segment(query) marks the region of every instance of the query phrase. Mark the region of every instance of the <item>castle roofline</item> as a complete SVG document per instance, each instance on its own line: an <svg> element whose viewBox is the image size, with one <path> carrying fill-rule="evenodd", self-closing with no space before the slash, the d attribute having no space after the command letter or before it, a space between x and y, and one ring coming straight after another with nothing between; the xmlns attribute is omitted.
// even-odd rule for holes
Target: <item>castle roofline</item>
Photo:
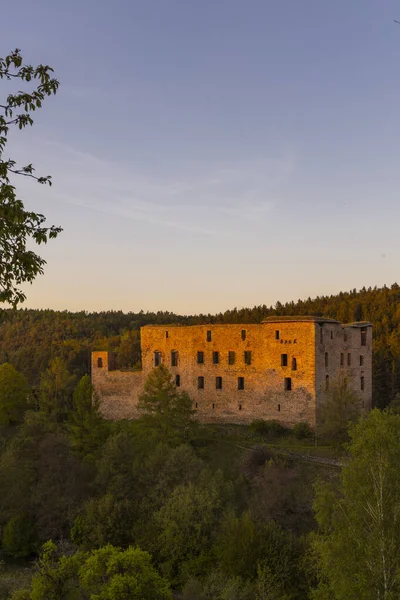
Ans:
<svg viewBox="0 0 400 600"><path fill-rule="evenodd" d="M315 316L311 316L305 315L307 316L272 316L268 317L261 322L264 323L268 323L291 322L306 322L327 323L332 323L339 324L339 321L332 319L323 317Z"/></svg>
<svg viewBox="0 0 400 600"><path fill-rule="evenodd" d="M344 326L342 327L362 328L367 327L371 327L374 325L370 322L366 321L361 321L357 322L354 322L342 325Z"/></svg>

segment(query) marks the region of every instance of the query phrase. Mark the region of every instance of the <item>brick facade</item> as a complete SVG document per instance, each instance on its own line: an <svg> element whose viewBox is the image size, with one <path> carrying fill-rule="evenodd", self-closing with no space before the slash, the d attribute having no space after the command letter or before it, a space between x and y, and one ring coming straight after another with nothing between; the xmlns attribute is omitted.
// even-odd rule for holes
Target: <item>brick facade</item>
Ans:
<svg viewBox="0 0 400 600"><path fill-rule="evenodd" d="M258 325L145 326L141 330L142 371L136 372L111 370L107 352L92 352L92 381L100 397L103 414L109 418L136 418L137 400L147 376L160 360L173 374L180 389L188 392L197 411L197 418L204 422L223 421L235 423L247 423L256 418L275 419L289 425L303 420L315 427L319 409L327 390L341 372L347 375L350 384L360 397L360 408L370 410L372 400L372 327L370 323L358 323L343 325L333 320L311 317L271 318Z"/></svg>

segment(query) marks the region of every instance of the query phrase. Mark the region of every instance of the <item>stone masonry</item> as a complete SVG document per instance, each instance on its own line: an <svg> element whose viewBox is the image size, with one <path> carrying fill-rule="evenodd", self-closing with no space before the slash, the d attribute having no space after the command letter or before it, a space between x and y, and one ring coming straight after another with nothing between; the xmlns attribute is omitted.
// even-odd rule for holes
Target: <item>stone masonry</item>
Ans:
<svg viewBox="0 0 400 600"><path fill-rule="evenodd" d="M145 326L141 328L142 371L113 371L108 352L92 352L92 382L100 398L103 415L110 419L137 418L137 402L148 374L159 364L164 363L172 373L178 389L185 390L192 398L197 418L203 422L247 423L257 418L275 419L289 426L304 420L314 427L318 419L319 409L330 387L342 373L360 398L360 410L369 411L372 401L372 325L366 322L343 325L334 320L315 317L270 317L258 325Z"/></svg>

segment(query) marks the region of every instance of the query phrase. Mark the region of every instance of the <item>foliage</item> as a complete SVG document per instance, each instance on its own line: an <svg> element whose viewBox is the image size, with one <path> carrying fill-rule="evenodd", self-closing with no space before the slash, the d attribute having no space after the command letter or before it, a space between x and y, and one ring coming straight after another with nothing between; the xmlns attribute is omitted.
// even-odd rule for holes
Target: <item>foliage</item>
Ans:
<svg viewBox="0 0 400 600"><path fill-rule="evenodd" d="M146 416L150 423L157 426L166 437L173 436L177 436L180 438L186 438L190 430L194 425L192 417L196 413L192 408L192 401L186 392L178 392L172 378L172 375L164 365L161 365L150 372L144 386L144 391L139 398L138 409L142 414Z"/></svg>
<svg viewBox="0 0 400 600"><path fill-rule="evenodd" d="M18 558L28 557L34 551L36 543L36 532L28 516L24 514L17 514L8 521L3 532L2 545L5 551L11 556Z"/></svg>
<svg viewBox="0 0 400 600"><path fill-rule="evenodd" d="M343 470L338 490L322 484L317 487L315 505L316 516L319 526L319 534L314 541L314 549L318 558L319 585L313 597L319 599L331 598L335 600L371 599L393 600L400 596L400 584L398 576L400 565L398 549L400 545L400 475L398 467L400 456L400 416L374 409L367 418L353 427L351 431L351 442L348 449L350 457Z"/></svg>
<svg viewBox="0 0 400 600"><path fill-rule="evenodd" d="M58 357L51 361L49 368L41 375L40 387L39 406L42 411L48 413L54 419L58 421L64 420L67 416L75 378L68 372L65 361Z"/></svg>
<svg viewBox="0 0 400 600"><path fill-rule="evenodd" d="M250 429L256 434L264 437L271 438L275 438L280 437L288 433L288 429L276 420L272 420L254 419L250 425Z"/></svg>
<svg viewBox="0 0 400 600"><path fill-rule="evenodd" d="M313 437L313 431L309 424L306 422L302 421L295 424L292 429L292 432L295 437L300 440L307 439L309 439Z"/></svg>
<svg viewBox="0 0 400 600"><path fill-rule="evenodd" d="M56 544L50 541L44 545L37 574L33 578L29 598L33 600L57 600L61 598L78 598L85 600L173 600L167 582L159 576L152 565L150 555L137 548L130 547L125 550L108 545L98 550L87 553L79 552L71 556L59 554Z"/></svg>
<svg viewBox="0 0 400 600"><path fill-rule="evenodd" d="M0 426L7 426L11 423L20 422L27 407L30 394L30 390L25 377L15 369L12 365L5 363L0 366Z"/></svg>
<svg viewBox="0 0 400 600"><path fill-rule="evenodd" d="M25 299L25 295L17 286L25 282L32 282L38 274L43 273L44 259L28 249L32 242L39 244L46 243L48 239L55 238L61 230L59 227L44 227L45 217L41 214L25 210L23 202L17 198L15 187L11 183L11 175L20 175L32 178L41 184L51 184L51 177L35 177L32 164L20 167L11 159L3 159L11 126L21 129L33 125L32 112L41 107L44 100L57 92L59 82L52 76L53 70L50 66L39 65L35 67L24 64L18 48L4 58L0 58L0 79L15 80L26 83L34 82L38 85L32 90L9 94L4 104L0 104L0 246L2 250L0 258L0 302L6 302L16 305Z"/></svg>
<svg viewBox="0 0 400 600"><path fill-rule="evenodd" d="M84 375L79 382L73 393L73 408L69 415L68 424L67 426L72 447L76 454L83 459L90 460L94 460L99 450L104 443L107 436L108 430L106 422L102 417L99 410L99 399L92 386L88 375Z"/></svg>
<svg viewBox="0 0 400 600"><path fill-rule="evenodd" d="M317 432L319 436L333 441L337 446L341 446L344 442L348 440L348 429L350 424L355 422L360 417L360 400L356 393L352 390L345 376L341 376L332 383L328 392L326 392L324 401L320 410L320 414L317 415L318 421Z"/></svg>

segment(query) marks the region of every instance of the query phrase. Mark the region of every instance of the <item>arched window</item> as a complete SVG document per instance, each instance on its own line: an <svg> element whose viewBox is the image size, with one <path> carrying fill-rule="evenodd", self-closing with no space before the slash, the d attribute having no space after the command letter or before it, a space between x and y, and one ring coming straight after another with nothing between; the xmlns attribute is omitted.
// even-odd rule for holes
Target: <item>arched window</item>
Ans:
<svg viewBox="0 0 400 600"><path fill-rule="evenodd" d="M329 391L329 375L326 375L325 381L326 383L325 382L325 387L326 391Z"/></svg>
<svg viewBox="0 0 400 600"><path fill-rule="evenodd" d="M291 367L293 371L296 371L297 369L297 361L295 357L293 357L292 360L292 367Z"/></svg>
<svg viewBox="0 0 400 600"><path fill-rule="evenodd" d="M102 368L103 366L103 361L101 357L100 356L97 360L97 366L98 368Z"/></svg>

